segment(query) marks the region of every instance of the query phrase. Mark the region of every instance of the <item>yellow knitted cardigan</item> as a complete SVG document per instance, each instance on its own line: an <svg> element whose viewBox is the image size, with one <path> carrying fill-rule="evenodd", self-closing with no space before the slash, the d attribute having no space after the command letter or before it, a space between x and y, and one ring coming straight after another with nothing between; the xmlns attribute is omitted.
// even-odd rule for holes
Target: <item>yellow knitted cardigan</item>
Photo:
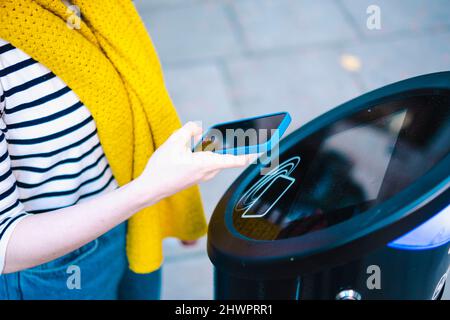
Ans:
<svg viewBox="0 0 450 320"><path fill-rule="evenodd" d="M126 184L141 173L154 150L165 141L172 132L180 126L180 122L166 90L158 57L138 13L130 0L72 0L72 4L79 7L81 14L80 28L70 29L66 22L74 15L61 0L0 0L0 36L22 50L47 67L58 76L76 93L92 114L98 130L99 138L114 175L120 186ZM171 236L186 240L195 239L205 234L206 224L197 186L177 194L139 212L128 221L127 252L131 270L138 273L146 273L157 269L162 261L162 238Z"/></svg>

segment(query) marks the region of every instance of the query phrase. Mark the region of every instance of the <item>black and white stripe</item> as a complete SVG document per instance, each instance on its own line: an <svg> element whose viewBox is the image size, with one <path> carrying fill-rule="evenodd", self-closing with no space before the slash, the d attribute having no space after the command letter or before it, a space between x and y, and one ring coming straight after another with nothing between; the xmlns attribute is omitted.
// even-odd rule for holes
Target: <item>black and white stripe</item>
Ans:
<svg viewBox="0 0 450 320"><path fill-rule="evenodd" d="M7 243L14 227L20 220L28 215L46 212L73 205L92 196L117 188L117 184L113 176L98 138L95 123L89 111L70 88L47 68L7 42L0 38L0 216L0 273L3 268Z"/></svg>

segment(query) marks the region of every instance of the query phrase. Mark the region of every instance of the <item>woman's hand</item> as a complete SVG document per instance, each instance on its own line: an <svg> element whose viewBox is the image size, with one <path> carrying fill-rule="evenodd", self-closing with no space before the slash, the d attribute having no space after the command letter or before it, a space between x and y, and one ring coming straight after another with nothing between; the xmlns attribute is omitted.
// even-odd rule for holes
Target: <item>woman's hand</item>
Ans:
<svg viewBox="0 0 450 320"><path fill-rule="evenodd" d="M243 156L221 155L208 152L202 152L192 153L189 147L191 138L201 134L201 129L193 123L188 123L182 128L175 132L151 157L144 171L138 178L119 188L75 205L35 215L30 215L19 221L10 239L8 244L3 272L8 273L26 269L52 260L70 252L95 239L120 223L124 221L143 208L194 184L210 179L222 169L243 166L251 162L254 156Z"/></svg>
<svg viewBox="0 0 450 320"><path fill-rule="evenodd" d="M192 137L198 139L201 135L203 129L193 122L188 122L181 128L172 134L167 141L156 150L149 160L143 172L134 182L139 184L139 190L142 190L141 196L152 195L152 199L147 199L147 205L153 204L164 198L174 194L197 183L211 179L222 169L241 167L250 163L256 158L252 155L243 155L239 156L229 155L223 155L211 152L197 152L193 153L190 146Z"/></svg>

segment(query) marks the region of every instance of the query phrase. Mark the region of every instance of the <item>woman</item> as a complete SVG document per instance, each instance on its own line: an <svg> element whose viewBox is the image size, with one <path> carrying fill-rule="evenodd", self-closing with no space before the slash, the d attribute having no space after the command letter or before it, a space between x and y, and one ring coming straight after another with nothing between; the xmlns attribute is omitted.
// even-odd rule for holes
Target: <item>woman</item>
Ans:
<svg viewBox="0 0 450 320"><path fill-rule="evenodd" d="M243 166L248 158L221 155L205 152L193 154L188 147L192 138L201 134L201 129L192 122L177 130L179 121L164 86L159 62L150 40L131 2L126 0L96 1L72 1L82 12L77 28L69 27L67 21L73 18L73 12L61 0L0 0L0 127L0 299L82 298L86 299L143 298L156 297L162 259L161 240L171 235L187 241L204 235L206 227L197 188L192 186L213 177L220 169ZM149 274L143 277L144 296L140 295L131 281L141 274ZM128 264L133 272L127 274Z"/></svg>

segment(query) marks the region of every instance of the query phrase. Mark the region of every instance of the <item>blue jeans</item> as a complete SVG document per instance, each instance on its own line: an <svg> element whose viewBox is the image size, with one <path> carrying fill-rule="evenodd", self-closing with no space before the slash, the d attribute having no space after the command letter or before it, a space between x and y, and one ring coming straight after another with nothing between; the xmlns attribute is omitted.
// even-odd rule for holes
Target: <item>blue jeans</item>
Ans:
<svg viewBox="0 0 450 320"><path fill-rule="evenodd" d="M97 239L74 251L62 257L30 269L0 276L0 300L7 299L116 299L160 299L161 270L145 275L137 275L129 270L125 250L126 223L123 223Z"/></svg>

